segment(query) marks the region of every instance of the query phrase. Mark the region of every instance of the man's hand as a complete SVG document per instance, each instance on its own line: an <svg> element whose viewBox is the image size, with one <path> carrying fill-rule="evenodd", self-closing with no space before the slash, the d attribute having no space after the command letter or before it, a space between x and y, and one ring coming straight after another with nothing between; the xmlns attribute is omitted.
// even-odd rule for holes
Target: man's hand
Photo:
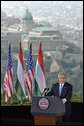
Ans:
<svg viewBox="0 0 84 126"><path fill-rule="evenodd" d="M68 101L64 98L65 99L62 99L63 104L65 104L66 101Z"/></svg>

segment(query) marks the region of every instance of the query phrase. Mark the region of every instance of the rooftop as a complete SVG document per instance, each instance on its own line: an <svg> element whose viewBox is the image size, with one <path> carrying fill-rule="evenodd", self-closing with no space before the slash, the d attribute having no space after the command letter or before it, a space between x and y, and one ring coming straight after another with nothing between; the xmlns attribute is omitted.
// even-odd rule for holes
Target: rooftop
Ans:
<svg viewBox="0 0 84 126"><path fill-rule="evenodd" d="M35 27L37 28L32 28L32 30L37 31L55 31L59 32L60 31L52 27Z"/></svg>
<svg viewBox="0 0 84 126"><path fill-rule="evenodd" d="M52 37L59 38L59 36L57 35L45 35L39 36L41 35L37 36L39 35L34 35L28 34L30 35L23 34L22 37L27 38L51 38Z"/></svg>
<svg viewBox="0 0 84 126"><path fill-rule="evenodd" d="M27 10L29 9L26 9L22 14L21 19L24 20L33 20L32 14Z"/></svg>

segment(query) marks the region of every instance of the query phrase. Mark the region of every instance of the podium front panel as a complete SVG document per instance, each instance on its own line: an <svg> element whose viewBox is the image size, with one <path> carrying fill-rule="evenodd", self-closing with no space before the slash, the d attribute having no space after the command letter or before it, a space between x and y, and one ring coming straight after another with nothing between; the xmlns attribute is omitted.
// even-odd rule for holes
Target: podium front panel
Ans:
<svg viewBox="0 0 84 126"><path fill-rule="evenodd" d="M34 115L45 116L43 115L48 116L63 116L65 112L65 104L62 103L62 100L57 97L48 96L44 97L46 96L41 97L43 96L39 97L41 96L33 96L32 101L31 109L31 113ZM40 106L40 103L43 103L43 106Z"/></svg>

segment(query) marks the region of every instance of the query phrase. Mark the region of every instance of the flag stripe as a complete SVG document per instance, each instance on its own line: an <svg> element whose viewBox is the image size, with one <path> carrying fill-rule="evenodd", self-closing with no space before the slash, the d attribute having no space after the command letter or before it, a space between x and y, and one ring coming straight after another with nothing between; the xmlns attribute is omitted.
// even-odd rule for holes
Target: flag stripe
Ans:
<svg viewBox="0 0 84 126"><path fill-rule="evenodd" d="M34 78L33 69L29 70L28 71L29 74L30 76L32 82Z"/></svg>
<svg viewBox="0 0 84 126"><path fill-rule="evenodd" d="M24 81L24 68L23 59L23 55L21 46L21 42L20 44L19 53L18 60L17 73L17 79L15 87L16 91L16 95L18 100L21 100L26 98L25 84Z"/></svg>
<svg viewBox="0 0 84 126"><path fill-rule="evenodd" d="M10 96L12 96L12 91L10 83L10 82L9 78L10 80L9 74L10 74L8 70L7 69L8 77L8 84L10 92Z"/></svg>
<svg viewBox="0 0 84 126"><path fill-rule="evenodd" d="M41 96L41 94L38 83L37 82L35 78L35 86L34 84L35 93L37 96Z"/></svg>
<svg viewBox="0 0 84 126"><path fill-rule="evenodd" d="M42 93L46 87L45 74L44 69L43 56L41 46L41 42L40 44L38 53L36 66L35 73L35 89L36 87L35 91L36 89L36 94L41 96Z"/></svg>
<svg viewBox="0 0 84 126"><path fill-rule="evenodd" d="M28 90L29 96L30 94L29 99L32 97L32 93L29 87L29 85L26 80L26 85Z"/></svg>
<svg viewBox="0 0 84 126"><path fill-rule="evenodd" d="M5 101L8 102L8 92L6 90L4 91L6 95L5 96Z"/></svg>
<svg viewBox="0 0 84 126"><path fill-rule="evenodd" d="M25 88L24 81L24 74L23 67L19 59L18 61L18 65L17 72L18 80L21 85L24 95L26 96Z"/></svg>
<svg viewBox="0 0 84 126"><path fill-rule="evenodd" d="M20 44L19 56L20 63L21 63L23 68L24 68L23 61L23 56L22 52L21 43Z"/></svg>
<svg viewBox="0 0 84 126"><path fill-rule="evenodd" d="M31 92L32 90L34 78L33 69L29 70L28 71L30 75L31 81Z"/></svg>
<svg viewBox="0 0 84 126"><path fill-rule="evenodd" d="M6 72L4 80L4 87L5 97L5 101L8 102L8 98L12 96L13 92L13 69L12 65L11 52L11 44L9 44L8 56L8 60Z"/></svg>
<svg viewBox="0 0 84 126"><path fill-rule="evenodd" d="M13 94L13 82L12 73L12 69L10 69L9 72L9 80L12 92Z"/></svg>
<svg viewBox="0 0 84 126"><path fill-rule="evenodd" d="M11 72L10 74L11 69L9 72L9 79L10 87L12 92L10 93L13 93L13 80L11 78Z"/></svg>
<svg viewBox="0 0 84 126"><path fill-rule="evenodd" d="M29 53L27 61L27 65L26 74L26 83L27 91L29 99L29 100L32 99L33 87L33 82L34 78L33 67L32 54L32 44L30 44Z"/></svg>
<svg viewBox="0 0 84 126"><path fill-rule="evenodd" d="M41 48L41 42L40 45L38 53L38 61L41 68L45 76L44 67L43 56Z"/></svg>
<svg viewBox="0 0 84 126"><path fill-rule="evenodd" d="M10 96L9 86L6 85L8 84L4 84L4 91L6 91L9 95L7 96Z"/></svg>
<svg viewBox="0 0 84 126"><path fill-rule="evenodd" d="M31 79L29 71L27 71L27 75L28 75L31 86L32 86L32 79ZM31 90L31 87L30 88Z"/></svg>
<svg viewBox="0 0 84 126"><path fill-rule="evenodd" d="M33 88L34 78L34 74L33 69L31 69L31 73L32 79L32 94L33 92Z"/></svg>
<svg viewBox="0 0 84 126"><path fill-rule="evenodd" d="M29 86L29 87L31 91L31 85L33 84L29 81L29 77L27 75L26 80Z"/></svg>
<svg viewBox="0 0 84 126"><path fill-rule="evenodd" d="M44 88L46 88L46 86L45 77L43 72L39 64L38 60L37 59L36 69L35 76L36 80L39 85L39 88L42 94L43 90L44 92Z"/></svg>
<svg viewBox="0 0 84 126"><path fill-rule="evenodd" d="M11 68L10 71L10 76L12 83L13 86L13 73Z"/></svg>
<svg viewBox="0 0 84 126"><path fill-rule="evenodd" d="M30 70L28 70L27 72L26 81L27 86L26 84L27 87L27 91L29 96L29 99L31 99L33 91L32 87L33 83L33 77L32 73L34 73Z"/></svg>
<svg viewBox="0 0 84 126"><path fill-rule="evenodd" d="M20 83L18 79L17 79L15 87L16 89L16 95L18 100L21 100L26 98L24 94Z"/></svg>
<svg viewBox="0 0 84 126"><path fill-rule="evenodd" d="M9 85L8 82L8 77L7 72L6 70L6 74L4 82L4 90L6 90L8 91L8 96L10 97L11 96L10 91ZM7 88L8 89L6 89L6 88Z"/></svg>

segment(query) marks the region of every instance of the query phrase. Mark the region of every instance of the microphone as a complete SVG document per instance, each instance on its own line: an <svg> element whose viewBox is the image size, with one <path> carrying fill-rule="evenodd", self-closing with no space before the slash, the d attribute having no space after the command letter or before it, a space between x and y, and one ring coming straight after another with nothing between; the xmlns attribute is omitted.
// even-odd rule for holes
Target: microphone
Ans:
<svg viewBox="0 0 84 126"><path fill-rule="evenodd" d="M45 92L47 88L46 87L42 93L43 97L45 94Z"/></svg>
<svg viewBox="0 0 84 126"><path fill-rule="evenodd" d="M47 96L46 95L49 90L49 88L45 88L42 94L43 96Z"/></svg>
<svg viewBox="0 0 84 126"><path fill-rule="evenodd" d="M49 88L47 88L45 92L45 96L46 96L49 90Z"/></svg>

